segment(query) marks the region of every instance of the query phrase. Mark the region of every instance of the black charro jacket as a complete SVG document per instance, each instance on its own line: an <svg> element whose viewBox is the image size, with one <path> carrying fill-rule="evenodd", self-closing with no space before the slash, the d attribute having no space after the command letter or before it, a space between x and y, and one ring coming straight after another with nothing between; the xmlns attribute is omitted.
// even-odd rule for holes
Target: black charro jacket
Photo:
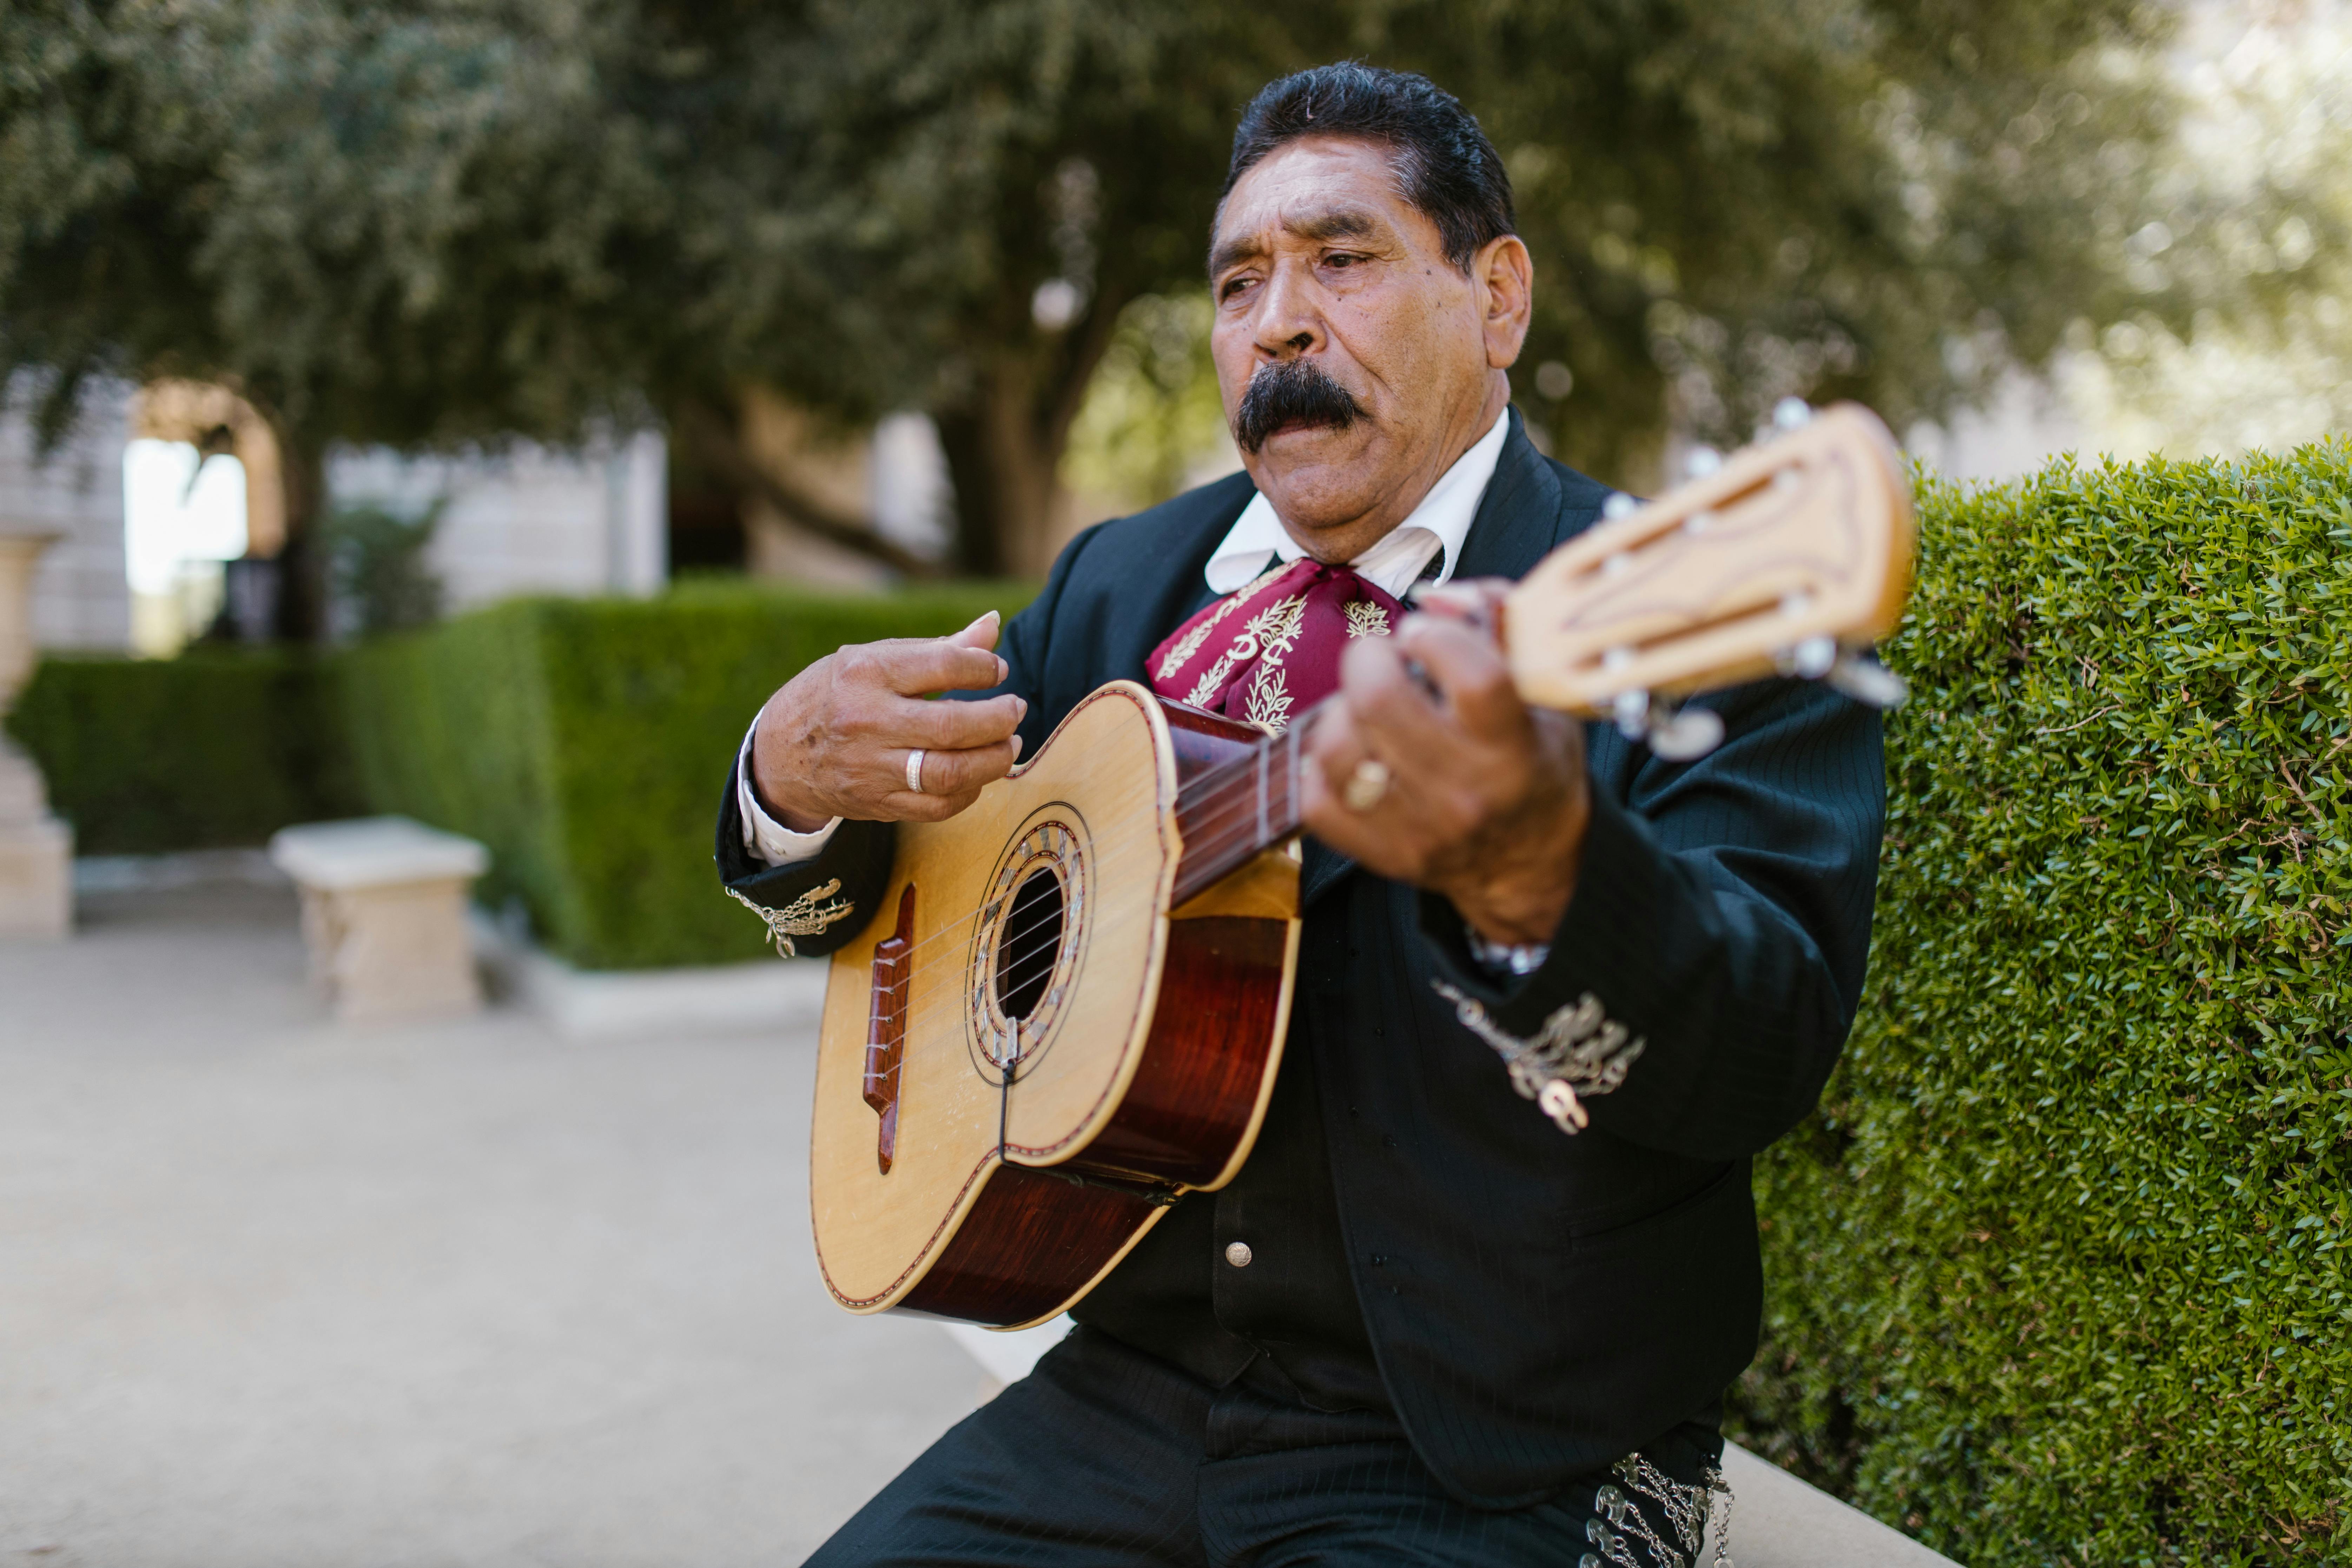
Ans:
<svg viewBox="0 0 2352 1568"><path fill-rule="evenodd" d="M1810 1112L1846 1037L1865 968L1885 794L1877 715L1813 685L1770 679L1707 699L1727 721L1725 744L1693 764L1666 764L1601 723L1587 727L1594 805L1578 887L1540 971L1503 984L1475 964L1450 905L1370 874L1310 842L1294 1044L1310 1048L1346 1256L1384 1386L1424 1463L1464 1501L1500 1508L1538 1500L1703 1409L1745 1368L1758 1342L1762 1281L1748 1161ZM1202 568L1254 492L1238 474L1079 535L1059 556L1042 595L1004 630L1009 689L1028 699L1024 749L1032 752L1080 699L1110 679L1143 679L1148 651L1208 598ZM1501 1060L1434 988L1441 981L1486 1005L1496 1026L1523 1037L1588 996L1646 1044L1615 1091L1588 1099L1591 1126L1570 1137L1512 1089ZM1457 575L1517 577L1594 520L1606 489L1535 450L1514 411L1512 430L1457 563ZM745 857L730 778L717 838L727 885L771 909L836 877L858 912L800 950L826 952L849 938L879 900L892 849L887 825L846 823L817 860L771 870Z"/></svg>

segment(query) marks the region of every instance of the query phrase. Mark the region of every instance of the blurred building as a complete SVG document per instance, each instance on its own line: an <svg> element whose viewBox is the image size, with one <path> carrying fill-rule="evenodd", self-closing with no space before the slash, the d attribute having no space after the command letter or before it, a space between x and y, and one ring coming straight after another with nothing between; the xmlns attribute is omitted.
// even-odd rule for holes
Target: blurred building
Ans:
<svg viewBox="0 0 2352 1568"><path fill-rule="evenodd" d="M131 603L126 574L123 456L131 437L131 388L106 386L87 399L80 420L52 452L40 453L30 421L15 413L0 419L0 531L59 535L42 560L34 586L33 632L40 647L114 651L131 647Z"/></svg>
<svg viewBox="0 0 2352 1568"><path fill-rule="evenodd" d="M60 536L43 559L34 586L33 626L38 646L64 650L167 654L205 631L226 603L225 563L243 556L275 557L286 538L276 447L265 422L223 388L163 382L148 388L104 387L88 400L77 426L47 454L21 407L0 416L0 531ZM496 453L417 458L366 447L334 451L327 462L328 507L371 505L410 519L441 509L425 559L453 611L524 593L646 595L668 581L668 483L666 445L658 433L640 432L567 451L524 445Z"/></svg>
<svg viewBox="0 0 2352 1568"><path fill-rule="evenodd" d="M456 611L523 594L645 595L658 592L668 579L667 447L659 433L647 431L566 451L523 443L503 452L457 457L405 457L382 448L338 450L330 458L326 481L333 506L373 505L407 518L442 508L425 558L444 586L446 608Z"/></svg>

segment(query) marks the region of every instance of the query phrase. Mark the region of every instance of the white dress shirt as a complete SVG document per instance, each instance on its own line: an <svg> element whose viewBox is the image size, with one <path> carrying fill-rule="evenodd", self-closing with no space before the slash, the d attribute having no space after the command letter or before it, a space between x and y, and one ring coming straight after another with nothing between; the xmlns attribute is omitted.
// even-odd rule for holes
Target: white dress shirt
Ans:
<svg viewBox="0 0 2352 1568"><path fill-rule="evenodd" d="M1363 577L1397 599L1421 577L1433 557L1439 561L1433 582L1448 582L1457 567L1462 547L1496 468L1509 427L1507 409L1486 433L1450 467L1402 523L1348 563ZM1222 596L1255 579L1277 560L1288 564L1307 553L1284 527L1263 492L1255 495L1204 566L1207 587ZM836 817L811 834L795 833L772 819L759 805L750 784L751 742L756 719L740 752L738 772L738 805L746 851L772 867L811 859L823 849L842 819Z"/></svg>

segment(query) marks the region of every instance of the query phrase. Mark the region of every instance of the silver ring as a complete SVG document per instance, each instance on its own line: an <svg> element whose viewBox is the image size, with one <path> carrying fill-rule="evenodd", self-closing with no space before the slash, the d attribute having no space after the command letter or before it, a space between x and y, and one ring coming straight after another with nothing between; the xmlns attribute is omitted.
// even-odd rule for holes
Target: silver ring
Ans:
<svg viewBox="0 0 2352 1568"><path fill-rule="evenodd" d="M926 793L921 777L921 773L926 752L921 747L910 751L905 763L905 779L907 788L911 792L919 794Z"/></svg>
<svg viewBox="0 0 2352 1568"><path fill-rule="evenodd" d="M1343 800L1349 808L1359 813L1368 812L1377 806L1389 789L1392 775L1387 765L1377 759L1368 757L1360 762L1353 770L1343 791Z"/></svg>

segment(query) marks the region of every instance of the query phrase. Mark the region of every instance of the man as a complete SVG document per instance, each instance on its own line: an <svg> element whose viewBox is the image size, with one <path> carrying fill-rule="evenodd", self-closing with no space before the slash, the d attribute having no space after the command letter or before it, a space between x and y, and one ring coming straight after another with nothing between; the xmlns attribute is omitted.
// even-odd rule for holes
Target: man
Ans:
<svg viewBox="0 0 2352 1568"><path fill-rule="evenodd" d="M1211 243L1214 363L1246 472L1082 534L1062 553L1040 598L1002 632L992 616L951 638L845 647L778 690L758 718L724 797L718 851L728 888L762 910L806 914L831 881L853 911L801 949L835 946L876 914L897 820L939 820L964 808L1091 689L1114 678L1277 726L1338 691L1307 729L1304 935L1290 1040L1255 1152L1229 1188L1184 1199L1073 1312L1079 1331L885 1488L813 1561L829 1564L1605 1563L1650 1568L1691 1563L1719 1489L1721 1393L1754 1353L1761 1289L1748 1160L1810 1111L1850 1026L1866 953L1884 787L1875 715L1813 686L1769 680L1712 698L1727 739L1703 761L1671 766L1615 732L1525 708L1480 620L1491 580L1516 578L1597 517L1605 489L1536 452L1508 403L1507 375L1528 325L1533 276L1496 153L1461 105L1421 78L1339 64L1274 82L1244 111ZM1497 1051L1583 1044L1568 1080L1581 1104L1529 1104Z"/></svg>

